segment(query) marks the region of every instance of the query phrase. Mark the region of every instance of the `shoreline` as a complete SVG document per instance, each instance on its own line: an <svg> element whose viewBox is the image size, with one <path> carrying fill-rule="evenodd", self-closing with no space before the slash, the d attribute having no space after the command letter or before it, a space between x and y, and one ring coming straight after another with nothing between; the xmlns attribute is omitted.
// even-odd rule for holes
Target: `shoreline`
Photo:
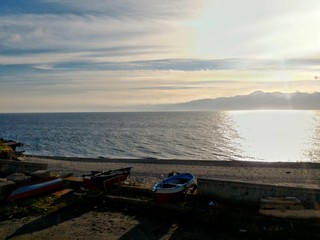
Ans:
<svg viewBox="0 0 320 240"><path fill-rule="evenodd" d="M127 167L132 167L130 179L137 184L141 184L146 186L151 187L159 181L167 177L168 173L173 171L180 172L187 172L191 173L197 178L205 178L232 181L237 181L272 185L289 186L311 188L316 189L320 189L320 164L316 163L303 163L273 162L229 161L221 161L183 160L171 159L173 160L157 159L139 159L91 158L36 156L31 155L26 155L23 161L46 163L49 171L60 174L73 173L74 176L81 176L95 170L102 171Z"/></svg>
<svg viewBox="0 0 320 240"><path fill-rule="evenodd" d="M26 158L32 158L45 159L74 162L79 162L102 163L119 163L142 164L155 164L178 165L211 166L218 166L241 167L261 167L294 168L307 168L320 169L320 163L310 162L292 162L276 161L272 162L262 161L252 161L230 160L196 160L174 159L169 159L147 158L111 158L99 157L95 158L87 157L73 157L55 156L33 155L25 155Z"/></svg>

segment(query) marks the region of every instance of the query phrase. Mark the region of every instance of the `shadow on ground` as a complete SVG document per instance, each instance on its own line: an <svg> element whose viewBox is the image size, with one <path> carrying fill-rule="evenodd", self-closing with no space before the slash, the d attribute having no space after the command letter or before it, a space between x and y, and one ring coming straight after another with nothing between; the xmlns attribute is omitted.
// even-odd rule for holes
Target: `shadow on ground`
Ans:
<svg viewBox="0 0 320 240"><path fill-rule="evenodd" d="M81 198L73 202L67 206L24 225L6 239L10 239L21 236L38 232L79 217L88 212L93 211L94 221L90 220L84 223L86 234L77 232L79 239L84 239L91 235L104 240L108 230L110 229L116 238L122 240L137 239L141 240L146 239L150 240L157 239L320 239L320 220L287 220L259 216L256 212L256 210L248 209L238 206L229 207L219 204L220 208L212 209L206 204L200 209L196 208L184 208L162 207L157 205L133 204L133 202L120 202L119 199L115 200L109 200L98 198ZM116 223L110 224L113 219L106 213L120 213L124 216L129 216L128 219L134 219L134 224L118 226ZM73 229L72 234L76 233L78 229ZM89 224L93 224L91 229Z"/></svg>
<svg viewBox="0 0 320 240"><path fill-rule="evenodd" d="M85 213L93 209L96 204L99 203L100 199L86 198L78 198L71 203L66 206L59 209L53 212L39 218L31 222L24 225L9 236L5 239L11 239L20 235L28 234L40 231L51 227L66 221L79 217Z"/></svg>

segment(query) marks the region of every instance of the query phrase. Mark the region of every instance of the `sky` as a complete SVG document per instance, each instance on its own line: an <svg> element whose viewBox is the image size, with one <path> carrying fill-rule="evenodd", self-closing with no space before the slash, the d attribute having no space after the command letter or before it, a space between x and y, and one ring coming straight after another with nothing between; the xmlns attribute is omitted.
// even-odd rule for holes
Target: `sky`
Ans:
<svg viewBox="0 0 320 240"><path fill-rule="evenodd" d="M135 105L180 103L199 99L225 97L248 94L254 91L308 92L320 91L320 79L314 77L320 75L320 0L271 0L267 1L249 0L134 0L89 0L0 0L0 113L13 112L68 112L125 110Z"/></svg>

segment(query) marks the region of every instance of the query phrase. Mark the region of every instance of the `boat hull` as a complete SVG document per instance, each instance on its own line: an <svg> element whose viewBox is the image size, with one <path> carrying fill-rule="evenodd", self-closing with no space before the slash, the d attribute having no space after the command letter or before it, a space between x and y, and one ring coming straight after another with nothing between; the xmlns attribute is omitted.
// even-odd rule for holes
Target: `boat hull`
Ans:
<svg viewBox="0 0 320 240"><path fill-rule="evenodd" d="M84 188L89 189L97 189L101 188L108 189L115 185L115 184L123 182L130 176L131 167L127 167L129 168L124 168L113 170L111 170L107 172L93 172L92 174L84 176L83 178Z"/></svg>
<svg viewBox="0 0 320 240"><path fill-rule="evenodd" d="M51 180L44 182L20 187L14 191L13 191L9 197L10 202L11 201L19 199L23 199L39 195L45 193L53 192L54 191L59 189L63 187L63 180L59 178Z"/></svg>
<svg viewBox="0 0 320 240"><path fill-rule="evenodd" d="M170 202L177 201L183 198L185 191L179 191L181 192L169 193L156 193L156 201L159 203L166 203Z"/></svg>
<svg viewBox="0 0 320 240"><path fill-rule="evenodd" d="M156 200L159 203L164 203L169 202L183 198L184 195L188 189L194 186L195 186L195 178L192 174L186 173L181 173L183 174L178 174L168 178L160 182L153 187L153 191L155 192Z"/></svg>

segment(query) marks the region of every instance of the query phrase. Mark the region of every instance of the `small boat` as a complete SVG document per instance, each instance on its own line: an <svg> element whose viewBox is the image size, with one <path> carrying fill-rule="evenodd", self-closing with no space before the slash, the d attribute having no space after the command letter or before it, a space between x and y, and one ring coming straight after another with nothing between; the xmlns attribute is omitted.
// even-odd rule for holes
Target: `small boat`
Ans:
<svg viewBox="0 0 320 240"><path fill-rule="evenodd" d="M113 184L124 182L130 176L131 168L133 167L125 167L127 168L122 168L114 170L104 171L105 172L97 171L92 171L91 174L85 175L83 175L83 180L84 188L87 189L91 189L104 188L105 190L110 188L111 187L115 185Z"/></svg>
<svg viewBox="0 0 320 240"><path fill-rule="evenodd" d="M320 212L319 203L304 203L300 200L295 197L291 197L275 198L270 197L261 199L260 204L259 213L263 215L285 218L320 218Z"/></svg>
<svg viewBox="0 0 320 240"><path fill-rule="evenodd" d="M46 193L52 192L63 187L63 179L59 178L55 178L47 181L29 185L23 186L20 187L13 191L9 197L9 201L10 200L22 199Z"/></svg>
<svg viewBox="0 0 320 240"><path fill-rule="evenodd" d="M177 199L183 195L188 189L192 187L195 189L196 185L195 182L195 178L192 174L188 173L177 173L177 174L169 177L156 184L153 188L152 191L156 193L156 198L157 202L162 203L168 202Z"/></svg>

